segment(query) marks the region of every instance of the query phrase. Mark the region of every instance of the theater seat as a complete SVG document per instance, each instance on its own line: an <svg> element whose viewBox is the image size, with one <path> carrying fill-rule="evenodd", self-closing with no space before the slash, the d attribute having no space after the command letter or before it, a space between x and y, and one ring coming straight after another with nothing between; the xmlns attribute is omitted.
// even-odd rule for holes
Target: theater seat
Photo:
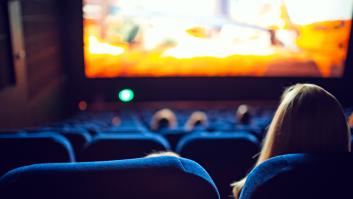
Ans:
<svg viewBox="0 0 353 199"><path fill-rule="evenodd" d="M266 161L254 169L250 174L248 178L241 194L241 199L265 199L269 198L274 199L299 199L314 199L312 198L329 199L335 198L346 199L353 197L351 184L353 177L353 155L350 153L318 155L310 154L294 154L279 156Z"/></svg>
<svg viewBox="0 0 353 199"><path fill-rule="evenodd" d="M187 135L189 135L195 132L188 132L184 130L176 129L178 130L167 130L163 132L161 132L161 135L167 139L171 146L172 150L175 150L177 145L182 138Z"/></svg>
<svg viewBox="0 0 353 199"><path fill-rule="evenodd" d="M155 157L151 158L144 158L124 160L96 162L43 164L33 165L16 169L8 173L0 179L0 198L6 199L9 198L64 199L77 199L81 198L88 199L133 199L137 198L144 199L195 199L199 198L206 199L219 199L219 195L217 189L212 180L205 170L195 162L187 159L174 157Z"/></svg>
<svg viewBox="0 0 353 199"><path fill-rule="evenodd" d="M75 157L77 157L77 159L82 152L84 148L92 139L91 135L87 132L84 132L78 131L74 129L67 129L69 130L64 130L57 132L59 133L70 141L70 143L71 143L75 153Z"/></svg>
<svg viewBox="0 0 353 199"><path fill-rule="evenodd" d="M259 144L256 137L249 133L242 133L208 133L192 134L184 137L178 144L176 151L178 153L183 157L191 159L202 165L210 174L219 189L222 198L228 198L232 194L230 184L235 181L239 180L245 176L255 163L256 158L253 157L259 152Z"/></svg>
<svg viewBox="0 0 353 199"><path fill-rule="evenodd" d="M26 129L26 132L30 134L37 134L46 133L51 132L49 133L59 134L65 137L69 141L73 148L74 152L76 158L81 154L84 147L90 142L92 138L90 134L89 134L87 130L80 128L71 128L65 127L67 128L62 127L62 128L57 127L53 127L47 128L49 127L45 128L38 128Z"/></svg>
<svg viewBox="0 0 353 199"><path fill-rule="evenodd" d="M6 172L17 167L22 166L38 163L57 162L69 162L74 161L74 156L72 148L70 144L67 139L62 136L55 134L51 133L29 134L21 133L19 134L14 134L0 135L0 176Z"/></svg>
<svg viewBox="0 0 353 199"><path fill-rule="evenodd" d="M100 134L93 138L93 140L86 146L81 155L80 161L92 161L111 160L115 160L142 157L150 153L160 151L165 151L170 150L169 143L162 137L158 135L150 134L134 134L128 133L130 134Z"/></svg>

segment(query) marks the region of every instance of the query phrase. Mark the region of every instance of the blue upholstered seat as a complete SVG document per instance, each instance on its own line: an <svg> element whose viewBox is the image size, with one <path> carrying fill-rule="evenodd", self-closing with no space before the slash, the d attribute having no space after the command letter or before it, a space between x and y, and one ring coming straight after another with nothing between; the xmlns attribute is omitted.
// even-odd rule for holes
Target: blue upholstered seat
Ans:
<svg viewBox="0 0 353 199"><path fill-rule="evenodd" d="M58 127L47 127L45 128L38 128L26 129L26 132L30 134L37 134L48 133L48 132L61 135L65 137L69 141L72 146L74 151L75 157L77 157L81 154L84 147L90 142L92 138L88 131L84 129L80 128Z"/></svg>
<svg viewBox="0 0 353 199"><path fill-rule="evenodd" d="M182 129L175 129L171 130L167 130L159 133L167 139L171 146L172 150L176 150L175 149L180 140L185 136L196 132L188 132Z"/></svg>
<svg viewBox="0 0 353 199"><path fill-rule="evenodd" d="M142 199L146 198L161 199L194 199L198 198L207 199L218 199L219 195L217 189L212 180L205 170L195 162L184 158L170 157L165 156L163 157L155 157L112 161L69 163L41 164L33 165L12 170L0 179L0 198L5 199L9 198L64 199L76 199L80 198L89 199L115 199L119 198L124 199L137 198Z"/></svg>
<svg viewBox="0 0 353 199"><path fill-rule="evenodd" d="M315 198L324 199L334 199L332 198L347 199L353 197L351 189L352 189L353 169L353 155L350 153L337 153L333 154L315 154L292 154L275 157L266 161L252 170L248 178L241 194L241 199L265 199L269 198L274 199L311 199Z"/></svg>
<svg viewBox="0 0 353 199"><path fill-rule="evenodd" d="M22 133L25 132L21 129L1 129L0 127L0 135L7 134L15 134Z"/></svg>
<svg viewBox="0 0 353 199"><path fill-rule="evenodd" d="M255 163L256 158L253 157L259 152L259 144L256 137L249 133L200 133L198 134L193 134L185 136L178 144L176 151L178 153L183 157L191 159L202 165L211 175L218 187L222 198L227 198L231 193L231 189L230 184L235 181L243 178Z"/></svg>
<svg viewBox="0 0 353 199"><path fill-rule="evenodd" d="M22 133L18 134L0 134L0 176L6 172L17 167L22 166L38 163L55 162L69 162L74 161L74 154L71 146L68 140L64 137L56 134L51 133L29 134Z"/></svg>
<svg viewBox="0 0 353 199"><path fill-rule="evenodd" d="M57 132L61 135L68 139L72 145L73 148L75 153L75 157L77 157L77 159L82 152L85 146L89 144L90 143L92 139L91 135L87 132L85 131L81 131L73 128L71 129L63 129Z"/></svg>
<svg viewBox="0 0 353 199"><path fill-rule="evenodd" d="M81 161L92 161L111 160L115 160L142 157L150 153L160 151L166 151L170 149L169 143L162 137L158 135L150 134L130 134L100 134L93 138L90 144L85 147L81 156Z"/></svg>

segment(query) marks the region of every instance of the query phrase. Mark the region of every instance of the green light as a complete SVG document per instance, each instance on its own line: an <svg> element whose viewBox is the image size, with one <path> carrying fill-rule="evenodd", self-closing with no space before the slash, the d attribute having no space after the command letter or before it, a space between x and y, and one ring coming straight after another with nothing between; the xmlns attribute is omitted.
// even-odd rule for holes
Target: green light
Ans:
<svg viewBox="0 0 353 199"><path fill-rule="evenodd" d="M133 100L134 96L134 92L130 89L124 89L120 91L118 95L120 101L125 102L129 102Z"/></svg>

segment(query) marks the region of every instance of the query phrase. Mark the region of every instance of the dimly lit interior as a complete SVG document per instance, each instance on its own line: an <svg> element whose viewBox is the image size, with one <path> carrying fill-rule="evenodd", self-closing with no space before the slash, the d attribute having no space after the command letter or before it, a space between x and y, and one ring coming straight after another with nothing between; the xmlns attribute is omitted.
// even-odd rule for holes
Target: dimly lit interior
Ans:
<svg viewBox="0 0 353 199"><path fill-rule="evenodd" d="M273 199L352 198L353 158L351 150L353 125L353 42L352 30L353 0L95 0L0 0L0 199L16 198L121 199L147 198L152 199Z"/></svg>

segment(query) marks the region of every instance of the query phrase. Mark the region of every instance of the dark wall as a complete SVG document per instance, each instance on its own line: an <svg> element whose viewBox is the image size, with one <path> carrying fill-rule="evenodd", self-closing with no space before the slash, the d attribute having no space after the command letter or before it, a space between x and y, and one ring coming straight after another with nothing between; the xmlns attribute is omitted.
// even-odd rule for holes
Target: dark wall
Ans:
<svg viewBox="0 0 353 199"><path fill-rule="evenodd" d="M23 0L22 3L23 25L23 30L25 39L24 41L25 45L28 79L28 92L30 97L34 97L40 93L51 81L61 78L62 74L60 53L59 30L60 12L58 3L61 2L58 0Z"/></svg>
<svg viewBox="0 0 353 199"><path fill-rule="evenodd" d="M8 1L10 8L9 14L11 19L13 40L12 45L14 49L14 54L18 56L14 63L14 67L16 82L14 86L6 88L0 91L0 127L5 128L39 125L46 122L60 118L63 113L65 77L63 70L61 54L60 29L60 11L59 7L60 0L20 0L22 1ZM17 11L15 7L18 2L20 6Z"/></svg>
<svg viewBox="0 0 353 199"><path fill-rule="evenodd" d="M12 68L13 67L11 49L11 41L9 28L8 17L7 9L7 5L5 1L0 1L0 61L0 89L1 89L14 83L14 78Z"/></svg>

